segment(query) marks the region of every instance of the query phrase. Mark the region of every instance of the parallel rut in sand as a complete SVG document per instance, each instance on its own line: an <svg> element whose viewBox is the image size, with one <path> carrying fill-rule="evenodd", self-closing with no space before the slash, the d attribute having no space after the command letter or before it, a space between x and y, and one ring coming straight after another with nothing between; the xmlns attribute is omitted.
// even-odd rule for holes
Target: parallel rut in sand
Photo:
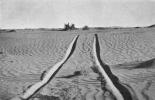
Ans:
<svg viewBox="0 0 155 100"><path fill-rule="evenodd" d="M116 76L113 75L108 65L104 64L101 60L100 55L100 48L98 38L98 37L95 33L95 37L93 47L95 60L98 66L98 68L100 72L103 76L104 77L106 82L107 82L107 86L108 90L112 92L112 93L115 97L117 100L132 100L132 97L129 91L122 85L121 86L121 82L120 84L119 81Z"/></svg>
<svg viewBox="0 0 155 100"><path fill-rule="evenodd" d="M45 76L42 81L38 82L30 87L27 91L26 89L26 92L19 97L16 97L11 100L15 100L26 99L32 98L30 97L34 95L34 94L48 83L53 76L54 78L54 76L56 73L67 60L71 55L73 53L75 46L75 44L79 36L76 36L73 40L69 46L67 52L66 50L66 55L65 56L61 61L56 64L49 70Z"/></svg>
<svg viewBox="0 0 155 100"><path fill-rule="evenodd" d="M89 37L89 35L84 36L79 39L79 41L77 41L77 40L79 36L76 36L70 44L63 59L55 65L48 71L43 76L41 81L36 83L26 90L24 94L22 94L18 97L13 98L10 100L20 100L24 99L29 100L133 100L131 95L128 90L119 83L119 81L116 76L114 76L110 70L109 66L103 63L100 58L100 48L98 38L98 37L95 33L95 37ZM82 46L88 46L86 47L90 50L87 50ZM75 51L75 46L77 46L76 50ZM83 40L85 41L80 41Z"/></svg>
<svg viewBox="0 0 155 100"><path fill-rule="evenodd" d="M0 32L0 100L21 100L22 98L28 100L155 100L155 55L155 27L150 28L144 27L142 28L106 28L102 29L98 28L94 28L87 30L60 31L44 30L45 29L24 30L24 29L11 32ZM58 68L51 69L56 63L60 62L64 57L67 50L70 44L74 37L79 34L80 36L76 40L75 44L71 50L72 52L64 63ZM52 70L51 73L47 73L51 70Z"/></svg>

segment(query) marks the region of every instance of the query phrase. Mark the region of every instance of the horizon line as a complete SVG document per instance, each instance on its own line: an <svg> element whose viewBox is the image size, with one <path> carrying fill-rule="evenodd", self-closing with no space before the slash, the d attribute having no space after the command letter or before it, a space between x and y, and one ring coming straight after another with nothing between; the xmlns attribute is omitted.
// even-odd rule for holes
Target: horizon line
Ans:
<svg viewBox="0 0 155 100"><path fill-rule="evenodd" d="M136 25L138 26L93 26L85 25L81 27L76 27L74 28L80 29L84 27L84 26L88 26L90 28L141 28L154 27L155 25L155 24L149 24L151 25L146 25L142 26L138 25L140 26ZM18 30L19 29L62 29L65 27L33 27L29 28L31 27L19 28L1 28L0 26L0 30L6 29L10 30L9 29L11 30L12 29ZM64 23L64 25L65 25L65 24Z"/></svg>

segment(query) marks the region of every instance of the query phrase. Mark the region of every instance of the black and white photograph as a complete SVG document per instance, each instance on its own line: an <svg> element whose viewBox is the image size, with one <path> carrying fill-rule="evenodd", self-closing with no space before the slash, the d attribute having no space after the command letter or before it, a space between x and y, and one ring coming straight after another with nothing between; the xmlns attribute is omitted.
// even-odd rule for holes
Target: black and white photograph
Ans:
<svg viewBox="0 0 155 100"><path fill-rule="evenodd" d="M0 0L0 100L155 100L155 0Z"/></svg>

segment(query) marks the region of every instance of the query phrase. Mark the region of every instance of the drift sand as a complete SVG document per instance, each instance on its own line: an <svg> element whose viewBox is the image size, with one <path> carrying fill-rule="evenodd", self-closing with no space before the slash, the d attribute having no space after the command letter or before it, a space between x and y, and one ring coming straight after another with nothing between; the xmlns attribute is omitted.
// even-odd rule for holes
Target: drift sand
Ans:
<svg viewBox="0 0 155 100"><path fill-rule="evenodd" d="M53 75L57 74L56 73L67 60L74 50L73 51L74 47L72 46L74 46L79 36L76 36L71 43L68 48L66 52L66 54L63 59L52 67L47 73L41 82L39 82L33 85L27 90L26 91L24 94L19 97L12 98L11 100L19 100L22 99L20 100L27 99L31 98L32 94L33 95L40 89L48 83L53 76Z"/></svg>
<svg viewBox="0 0 155 100"><path fill-rule="evenodd" d="M88 79L90 81L92 77L95 84L96 82L101 83L96 79L99 75L91 76L91 67L98 67L91 65L91 58L93 54L92 48L93 44L93 37L94 33L97 34L100 47L100 55L101 59L100 63L104 63L106 65L102 65L103 69L118 91L123 97L127 97L122 92L126 89L130 90L131 94L135 97L133 100L149 100L147 99L153 100L155 97L154 93L155 89L155 66L154 62L155 52L155 42L154 40L155 36L154 34L155 28L151 28L136 28L98 29L94 29L86 31L66 31L62 32L58 31L40 30L16 30L16 32L6 33L1 32L0 37L0 100L10 100L10 98L18 96L28 90L29 86L38 82L41 82L41 77L43 72L48 70L63 58L70 43L75 35L79 33L80 37L77 43L77 47L75 51L73 57L72 55L63 66L57 75L54 75L57 77L52 78L51 84L48 84L29 99L37 98L43 100L43 95L53 96L64 100L66 96L71 100L75 95L70 96L70 93L74 94L79 93L72 91L72 89L66 88L71 92L67 93L61 90L67 86L71 86L74 79L78 82ZM88 88L78 84L73 85L80 89L86 90L86 92L82 92L79 96L83 97L83 94L87 93L89 98L96 96L96 93L100 93L102 97L104 95L100 84L97 89L93 87L95 85L90 85L89 82L84 81L86 87L88 84ZM56 92L54 91L59 89L55 84L62 82L66 81L66 85L60 85L60 91ZM52 89L51 94L43 93L47 85L49 90ZM79 72L79 75L71 78L64 78L74 74L74 72ZM122 84L125 88L123 89L119 88L118 85ZM117 76L114 81L111 74ZM64 96L62 96L57 92L64 93ZM85 77L83 72L87 72ZM85 64L80 63L83 61ZM72 68L69 71L68 68ZM107 69L110 69L108 73ZM96 100L102 100L101 98ZM99 49L97 49L98 54ZM110 93L114 95L115 95L111 92ZM146 66L142 66L142 64Z"/></svg>

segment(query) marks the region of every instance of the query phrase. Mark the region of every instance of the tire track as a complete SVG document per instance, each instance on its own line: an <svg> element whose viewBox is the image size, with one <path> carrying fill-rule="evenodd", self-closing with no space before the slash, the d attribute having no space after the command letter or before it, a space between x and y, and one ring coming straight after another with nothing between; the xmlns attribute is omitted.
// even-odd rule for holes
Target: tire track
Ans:
<svg viewBox="0 0 155 100"><path fill-rule="evenodd" d="M44 70L48 69L49 66L53 65L61 59L62 59L69 44L73 35L67 36L58 35L48 34L48 37L46 36L42 38L43 37L36 38L30 35L33 38L28 38L27 35L23 37L13 37L10 35L4 38L0 36L0 52L1 50L0 59L0 66L3 70L0 71L0 72L4 73L2 72L6 71L6 75L11 77L13 76L17 77L22 74L39 74Z"/></svg>
<svg viewBox="0 0 155 100"><path fill-rule="evenodd" d="M79 35L75 37L70 44L63 59L52 67L47 73L43 79L43 80L31 86L24 94L19 97L12 98L11 100L17 100L26 99L30 99L33 95L47 84L48 84L48 83L55 75L60 69L62 66L69 58L73 53L76 46L77 38L78 40Z"/></svg>
<svg viewBox="0 0 155 100"><path fill-rule="evenodd" d="M97 34L95 34L94 42L93 47L95 60L98 66L98 68L100 72L104 77L107 83L108 89L110 90L117 100L132 100L132 97L129 91L122 85L121 84L116 76L112 74L112 73L108 65L104 64L101 60L100 55L100 48Z"/></svg>

